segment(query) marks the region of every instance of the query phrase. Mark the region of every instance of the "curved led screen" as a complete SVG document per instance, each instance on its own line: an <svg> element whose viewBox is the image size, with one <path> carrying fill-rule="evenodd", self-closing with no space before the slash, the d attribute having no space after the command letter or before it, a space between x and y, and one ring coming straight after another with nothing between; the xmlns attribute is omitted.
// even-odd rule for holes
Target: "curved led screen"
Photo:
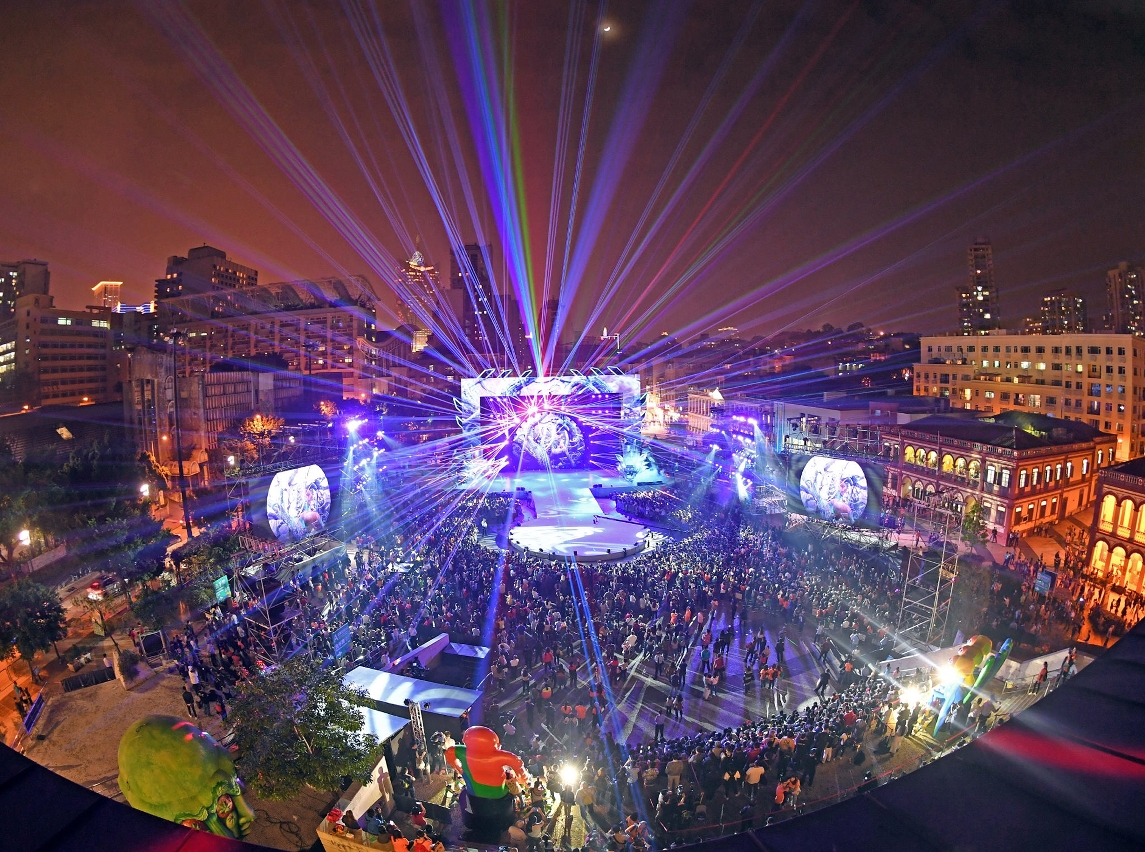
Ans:
<svg viewBox="0 0 1145 852"><path fill-rule="evenodd" d="M800 500L808 514L831 520L840 520L854 523L862 518L868 501L867 481L863 471L856 462L819 456L813 456L802 470L799 485Z"/></svg>
<svg viewBox="0 0 1145 852"><path fill-rule="evenodd" d="M276 473L271 480L267 494L266 511L266 520L272 534L283 544L297 542L326 528L329 521L331 504L331 494L329 482L323 470L317 464Z"/></svg>

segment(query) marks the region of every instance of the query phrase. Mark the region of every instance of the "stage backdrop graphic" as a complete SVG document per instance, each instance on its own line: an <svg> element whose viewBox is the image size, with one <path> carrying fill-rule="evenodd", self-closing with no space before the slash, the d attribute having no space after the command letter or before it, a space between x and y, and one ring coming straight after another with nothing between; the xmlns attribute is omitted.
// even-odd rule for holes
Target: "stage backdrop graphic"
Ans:
<svg viewBox="0 0 1145 852"><path fill-rule="evenodd" d="M462 380L457 408L466 446L487 462L510 469L573 469L615 465L628 436L637 438L644 413L638 376L602 373L582 376L536 377L491 377Z"/></svg>
<svg viewBox="0 0 1145 852"><path fill-rule="evenodd" d="M863 462L820 455L792 455L787 480L788 504L790 511L826 520L836 521L855 526L877 526L879 521L884 473L880 467Z"/></svg>
<svg viewBox="0 0 1145 852"><path fill-rule="evenodd" d="M292 544L325 530L336 515L333 509L336 493L337 477L330 478L320 466L313 464L283 471L251 481L250 490L252 522L284 545Z"/></svg>

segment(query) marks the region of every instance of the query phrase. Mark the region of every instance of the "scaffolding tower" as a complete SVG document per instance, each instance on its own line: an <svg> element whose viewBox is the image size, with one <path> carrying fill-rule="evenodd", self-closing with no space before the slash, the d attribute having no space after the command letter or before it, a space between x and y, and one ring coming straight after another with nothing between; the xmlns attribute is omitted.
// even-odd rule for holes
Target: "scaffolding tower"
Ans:
<svg viewBox="0 0 1145 852"><path fill-rule="evenodd" d="M963 521L963 509L939 503L937 495L929 501L911 501L915 530L920 529L918 525L920 515L933 523L932 542L922 543L909 551L903 582L903 592L898 623L899 638L915 645L930 646L941 644L946 632L953 591L958 572L959 545L958 541Z"/></svg>

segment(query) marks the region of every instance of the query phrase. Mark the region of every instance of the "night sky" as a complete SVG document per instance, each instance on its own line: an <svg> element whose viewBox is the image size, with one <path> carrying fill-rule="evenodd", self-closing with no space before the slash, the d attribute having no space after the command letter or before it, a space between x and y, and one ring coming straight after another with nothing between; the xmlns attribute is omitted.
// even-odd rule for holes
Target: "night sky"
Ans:
<svg viewBox="0 0 1145 852"><path fill-rule="evenodd" d="M2 4L6 35L0 88L0 259L46 258L58 304L82 306L98 279L123 279L125 302L146 301L169 256L206 241L259 270L261 281L361 272L380 285L386 263L409 254L419 233L431 260L447 271L449 242L442 211L461 240L516 245L497 273L540 300L564 286L569 328L619 326L626 337L707 331L731 322L746 336L861 320L881 329L929 331L955 327L955 288L966 276L965 248L980 234L993 240L1003 320L1014 327L1051 287L1074 287L1089 298L1091 317L1105 311L1104 270L1120 260L1145 260L1145 5L1135 0L1012 2L853 0L607 4L522 3L509 5L253 2L167 4L12 2ZM575 185L577 202L565 275L570 200Z"/></svg>

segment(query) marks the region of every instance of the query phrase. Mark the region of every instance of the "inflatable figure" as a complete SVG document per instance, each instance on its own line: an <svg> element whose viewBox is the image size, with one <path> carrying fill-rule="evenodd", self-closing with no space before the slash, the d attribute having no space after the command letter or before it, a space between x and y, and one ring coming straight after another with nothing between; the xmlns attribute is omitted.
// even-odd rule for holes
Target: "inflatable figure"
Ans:
<svg viewBox="0 0 1145 852"><path fill-rule="evenodd" d="M134 722L123 735L118 748L119 786L131 807L176 823L230 838L243 839L248 833L256 816L246 802L230 753L208 734L186 721L173 716L151 715Z"/></svg>
<svg viewBox="0 0 1145 852"><path fill-rule="evenodd" d="M513 797L509 794L507 782L510 777L526 783L526 773L523 763L517 755L501 749L498 735L491 729L481 726L471 726L463 733L462 744L450 747L445 753L445 762L462 774L466 785L462 803L464 824L478 833L498 836L513 820Z"/></svg>
<svg viewBox="0 0 1145 852"><path fill-rule="evenodd" d="M986 636L978 634L958 648L951 662L954 675L942 685L942 704L935 723L934 732L936 736L943 727L952 706L962 701L974 684L980 667L985 668L987 659L992 649L992 641Z"/></svg>
<svg viewBox="0 0 1145 852"><path fill-rule="evenodd" d="M1010 654L1012 647L1011 639L1006 638L996 653L990 655L982 665L978 677L970 691L968 691L964 701L969 701L974 695L983 691L989 683L998 673Z"/></svg>
<svg viewBox="0 0 1145 852"><path fill-rule="evenodd" d="M951 663L952 667L960 676L959 683L968 686L972 685L974 681L975 671L992 650L992 642L989 637L982 635L976 635L966 642L958 649Z"/></svg>

